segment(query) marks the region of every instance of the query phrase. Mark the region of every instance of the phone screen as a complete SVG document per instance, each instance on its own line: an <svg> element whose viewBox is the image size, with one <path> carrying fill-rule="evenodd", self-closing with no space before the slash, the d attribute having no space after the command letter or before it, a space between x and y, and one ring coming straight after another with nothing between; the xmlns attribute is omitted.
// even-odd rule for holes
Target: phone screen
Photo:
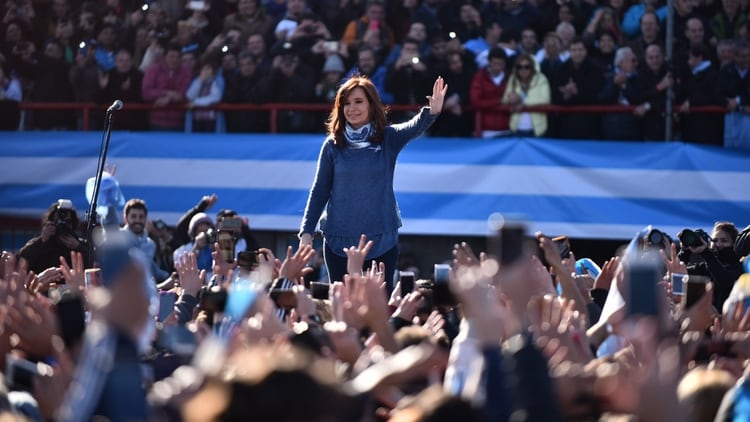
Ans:
<svg viewBox="0 0 750 422"><path fill-rule="evenodd" d="M672 292L673 295L680 296L684 295L684 283L685 285L684 278L687 276L684 274L674 273L671 280Z"/></svg>
<svg viewBox="0 0 750 422"><path fill-rule="evenodd" d="M219 245L219 251L222 257L226 262L230 263L234 263L235 251L235 240L233 234L229 232L223 231L219 231L217 235L217 241Z"/></svg>
<svg viewBox="0 0 750 422"><path fill-rule="evenodd" d="M451 269L449 264L434 264L434 282L432 288L432 300L434 306L456 306L457 301L450 289L449 284Z"/></svg>
<svg viewBox="0 0 750 422"><path fill-rule="evenodd" d="M625 275L628 285L627 306L629 316L635 315L659 316L659 304L657 284L660 278L658 266L651 263L643 262L634 262L626 266Z"/></svg>
<svg viewBox="0 0 750 422"><path fill-rule="evenodd" d="M411 271L400 271L399 276L399 280L401 289L401 293L402 297L407 294L412 292L414 288L415 274Z"/></svg>
<svg viewBox="0 0 750 422"><path fill-rule="evenodd" d="M32 391L34 378L39 374L38 368L36 364L27 360L21 359L16 357L11 354L6 354L6 362L5 381L8 388L13 391Z"/></svg>
<svg viewBox="0 0 750 422"><path fill-rule="evenodd" d="M160 292L159 297L159 302L158 321L162 322L168 318L170 314L174 311L174 306L176 302L177 298L176 294L173 292Z"/></svg>
<svg viewBox="0 0 750 422"><path fill-rule="evenodd" d="M85 282L86 288L93 287L97 287L102 285L101 274L101 268L91 268L89 269L85 269L84 273L85 275Z"/></svg>
<svg viewBox="0 0 750 422"><path fill-rule="evenodd" d="M552 241L557 247L561 258L566 259L564 258L569 258L570 253L571 249L570 248L570 244L569 240L567 236L559 236L552 239Z"/></svg>
<svg viewBox="0 0 750 422"><path fill-rule="evenodd" d="M506 220L503 226L500 230L500 259L501 265L510 265L516 262L523 256L524 248L524 244L526 237L526 227L525 222L518 220Z"/></svg>
<svg viewBox="0 0 750 422"><path fill-rule="evenodd" d="M329 297L330 283L314 282L310 283L311 294L314 299L328 299Z"/></svg>

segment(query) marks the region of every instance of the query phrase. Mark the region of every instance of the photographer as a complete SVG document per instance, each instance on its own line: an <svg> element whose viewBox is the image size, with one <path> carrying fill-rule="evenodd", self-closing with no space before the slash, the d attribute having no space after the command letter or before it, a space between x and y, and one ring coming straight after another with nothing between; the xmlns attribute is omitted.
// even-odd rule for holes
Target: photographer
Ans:
<svg viewBox="0 0 750 422"><path fill-rule="evenodd" d="M737 228L730 222L716 222L709 237L701 230L692 231L686 229L680 232L679 237L682 244L682 249L679 254L680 260L688 264L688 274L709 275L714 283L713 304L717 309L721 309L735 282L744 271L733 246L738 234Z"/></svg>
<svg viewBox="0 0 750 422"><path fill-rule="evenodd" d="M76 231L79 225L79 219L77 213L70 200L66 199L60 199L49 207L42 219L42 230L40 235L29 240L21 249L19 253L19 273L24 274L29 271L34 271L37 275L49 268L57 268L60 264L60 257L69 258L73 250L82 253L86 264L90 263L86 242L77 235ZM62 273L60 273L58 282L63 282Z"/></svg>

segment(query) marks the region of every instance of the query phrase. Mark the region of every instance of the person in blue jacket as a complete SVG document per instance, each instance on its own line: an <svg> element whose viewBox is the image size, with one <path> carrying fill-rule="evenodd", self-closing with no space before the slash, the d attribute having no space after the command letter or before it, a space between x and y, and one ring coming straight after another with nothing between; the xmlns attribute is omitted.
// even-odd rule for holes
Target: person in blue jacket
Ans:
<svg viewBox="0 0 750 422"><path fill-rule="evenodd" d="M347 256L344 248L357 248L363 234L372 242L365 261L374 260L385 263L385 279L391 289L398 258L398 228L402 225L393 187L394 171L398 155L407 143L421 135L436 119L442 109L447 86L441 76L436 79L428 103L416 116L404 123L387 125L385 108L374 84L367 77L355 76L343 83L337 92L333 108L327 122L328 135L320 151L315 177L308 198L299 234L300 246L310 244L317 224L325 208L327 216L321 224L324 240L324 258L331 281L342 281L347 271Z"/></svg>

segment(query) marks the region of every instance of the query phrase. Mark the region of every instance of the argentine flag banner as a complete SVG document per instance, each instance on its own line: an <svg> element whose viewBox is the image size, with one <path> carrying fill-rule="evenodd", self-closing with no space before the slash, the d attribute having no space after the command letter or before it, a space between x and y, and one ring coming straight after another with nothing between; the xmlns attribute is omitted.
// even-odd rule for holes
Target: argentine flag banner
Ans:
<svg viewBox="0 0 750 422"><path fill-rule="evenodd" d="M488 234L487 217L495 212L521 214L529 220L531 229L574 237L609 239L627 239L649 224L674 236L683 228L710 228L716 220L728 220L740 227L750 223L750 152L680 143L573 141L541 139L452 139L423 137L412 142L402 151L396 168L395 188L403 223L402 234L481 236ZM249 218L252 229L297 232L314 174L323 135L233 135L113 132L107 162L116 166L116 177L126 198L142 198L149 206L149 217L173 224L204 195L216 193L219 199L212 212L228 207ZM85 183L96 171L101 135L94 132L4 132L0 138L0 215L39 218L50 204L61 198L70 198L81 213L86 212Z"/></svg>

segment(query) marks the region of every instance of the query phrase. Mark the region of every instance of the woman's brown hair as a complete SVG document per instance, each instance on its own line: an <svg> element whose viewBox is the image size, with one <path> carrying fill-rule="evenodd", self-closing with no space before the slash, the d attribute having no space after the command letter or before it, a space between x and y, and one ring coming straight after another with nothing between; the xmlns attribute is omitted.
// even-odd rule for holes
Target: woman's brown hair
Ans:
<svg viewBox="0 0 750 422"><path fill-rule="evenodd" d="M369 120L373 127L373 134L369 142L378 143L382 141L384 132L387 122L386 117L387 111L374 84L367 77L361 76L353 76L339 87L334 101L334 105L327 120L326 125L329 137L333 140L336 146L342 147L346 144L344 132L345 132L346 121L343 108L346 100L352 91L356 88L362 89L369 103L370 109L370 113Z"/></svg>

